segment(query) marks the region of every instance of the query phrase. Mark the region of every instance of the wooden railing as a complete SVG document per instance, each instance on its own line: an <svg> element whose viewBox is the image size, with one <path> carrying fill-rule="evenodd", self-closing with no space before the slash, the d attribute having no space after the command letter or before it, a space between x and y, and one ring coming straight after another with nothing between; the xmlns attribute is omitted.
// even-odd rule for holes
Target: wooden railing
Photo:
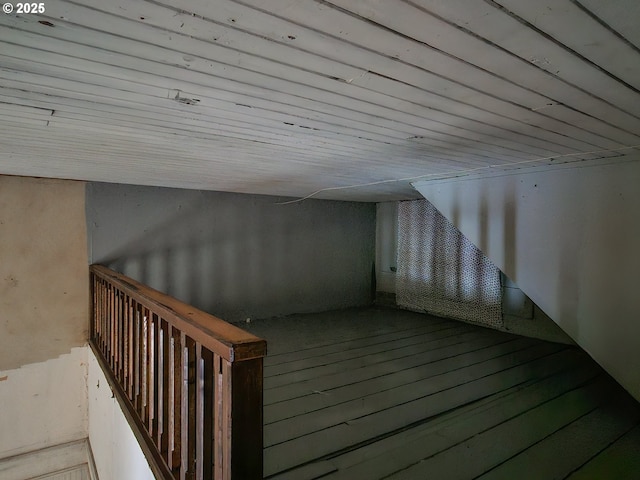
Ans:
<svg viewBox="0 0 640 480"><path fill-rule="evenodd" d="M102 266L94 265L91 269L92 300L91 345L148 459L155 476L160 479L200 480L219 479L262 479L262 400L263 358L266 353L266 342L234 326Z"/></svg>

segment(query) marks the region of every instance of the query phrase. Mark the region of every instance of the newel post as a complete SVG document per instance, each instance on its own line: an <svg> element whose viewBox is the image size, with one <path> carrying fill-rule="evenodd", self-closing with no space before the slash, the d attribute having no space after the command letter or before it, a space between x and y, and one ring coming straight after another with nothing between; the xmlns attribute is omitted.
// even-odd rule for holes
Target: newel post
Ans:
<svg viewBox="0 0 640 480"><path fill-rule="evenodd" d="M231 421L232 435L231 476L232 480L261 480L263 476L263 356L246 360L233 362L231 367L232 385L231 398L232 408Z"/></svg>

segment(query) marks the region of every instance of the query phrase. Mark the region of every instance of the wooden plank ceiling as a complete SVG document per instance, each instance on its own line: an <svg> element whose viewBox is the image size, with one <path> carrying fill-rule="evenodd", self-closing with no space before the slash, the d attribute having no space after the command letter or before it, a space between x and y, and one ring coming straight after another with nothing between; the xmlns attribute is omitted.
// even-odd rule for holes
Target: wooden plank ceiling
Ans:
<svg viewBox="0 0 640 480"><path fill-rule="evenodd" d="M419 197L408 181L586 161L614 162L640 159L640 3L635 0L272 0L46 0L43 14L1 14L0 19L0 173L305 197L319 190L317 198L374 201Z"/></svg>

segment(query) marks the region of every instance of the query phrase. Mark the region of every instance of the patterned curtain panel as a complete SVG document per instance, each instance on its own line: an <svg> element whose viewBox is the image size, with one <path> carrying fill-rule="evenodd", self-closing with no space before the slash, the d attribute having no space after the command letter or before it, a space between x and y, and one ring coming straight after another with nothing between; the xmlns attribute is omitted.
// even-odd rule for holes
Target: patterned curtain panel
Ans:
<svg viewBox="0 0 640 480"><path fill-rule="evenodd" d="M437 209L426 200L400 202L398 210L398 254L396 300L399 305L412 310L428 312L440 316L499 327L503 325L501 303L502 292L499 271L484 254L462 235L458 229L439 213Z"/></svg>

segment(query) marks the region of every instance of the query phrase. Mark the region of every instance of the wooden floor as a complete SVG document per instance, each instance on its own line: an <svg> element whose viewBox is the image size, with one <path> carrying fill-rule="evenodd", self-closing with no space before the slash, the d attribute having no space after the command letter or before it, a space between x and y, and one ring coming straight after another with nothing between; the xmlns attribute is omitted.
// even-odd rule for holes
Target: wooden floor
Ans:
<svg viewBox="0 0 640 480"><path fill-rule="evenodd" d="M374 308L295 316L254 322L243 327L268 340L269 354L265 362L264 420L265 424L265 478L284 479L518 479L640 479L640 405L578 348L530 339L452 321L397 310Z"/></svg>

